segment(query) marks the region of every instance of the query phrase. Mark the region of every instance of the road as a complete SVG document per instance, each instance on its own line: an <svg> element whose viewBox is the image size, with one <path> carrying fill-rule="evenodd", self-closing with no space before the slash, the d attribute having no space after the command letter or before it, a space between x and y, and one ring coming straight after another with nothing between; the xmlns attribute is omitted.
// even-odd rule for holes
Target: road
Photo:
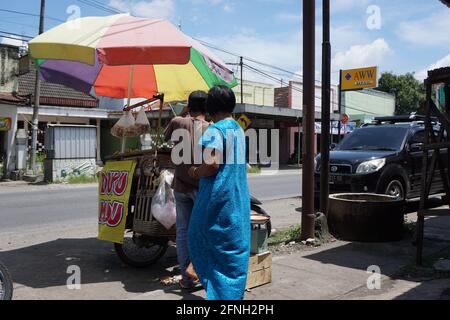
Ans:
<svg viewBox="0 0 450 320"><path fill-rule="evenodd" d="M19 187L4 191L0 191L0 232L8 232L23 231L27 229L39 228L41 226L61 225L87 222L87 220L95 220L97 211L97 187L93 185L82 186L56 185L28 188ZM301 177L300 171L290 171L278 174L250 176L249 181L249 187L252 194L261 200L269 200L293 197L300 195L301 185L300 187Z"/></svg>

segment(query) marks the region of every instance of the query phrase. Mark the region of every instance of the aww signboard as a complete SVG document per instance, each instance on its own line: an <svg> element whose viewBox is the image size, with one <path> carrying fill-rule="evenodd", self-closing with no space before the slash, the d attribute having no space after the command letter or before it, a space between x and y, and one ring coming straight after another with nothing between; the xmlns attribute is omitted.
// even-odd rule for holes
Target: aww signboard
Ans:
<svg viewBox="0 0 450 320"><path fill-rule="evenodd" d="M123 242L129 200L136 163L133 161L118 161L116 162L108 162L103 169L101 173L101 177L99 183L99 202L98 239L118 243Z"/></svg>
<svg viewBox="0 0 450 320"><path fill-rule="evenodd" d="M375 88L378 86L377 79L377 67L368 67L366 68L352 69L346 70L342 70L341 75L341 90L344 91L366 89L371 88Z"/></svg>

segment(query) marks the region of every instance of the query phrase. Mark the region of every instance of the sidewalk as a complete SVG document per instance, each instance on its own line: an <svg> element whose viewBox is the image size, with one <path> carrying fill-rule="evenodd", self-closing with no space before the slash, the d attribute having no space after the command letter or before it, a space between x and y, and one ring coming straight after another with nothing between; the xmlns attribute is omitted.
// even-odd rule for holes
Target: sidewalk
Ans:
<svg viewBox="0 0 450 320"><path fill-rule="evenodd" d="M143 269L135 269L122 264L115 253L111 244L97 240L97 229L95 212L89 221L59 229L38 230L13 234L0 234L0 258L9 268L15 282L15 299L158 299L202 299L206 295L203 290L189 294L180 291L177 285L163 286L159 281L162 277L178 274L175 249L171 247L163 258L151 267ZM419 277L401 270L405 266L414 266L415 256L415 248L409 239L393 243L369 244L337 241L315 248L297 244L275 251L273 258L273 266L272 283L246 293L246 300L262 299L273 300L290 299L449 299L450 275L440 279L426 274ZM281 229L300 223L301 215L297 209L302 206L300 198L266 201L263 206L272 216L273 229ZM425 257L450 246L450 218L429 218L426 224ZM68 290L66 286L67 276L67 267L71 265L78 265L82 271L82 290ZM382 276L381 290L367 290L367 280L372 274L367 272L367 268L374 265L379 266ZM408 221L415 221L415 212L408 215Z"/></svg>
<svg viewBox="0 0 450 320"><path fill-rule="evenodd" d="M297 244L285 252L276 252L273 257L273 266L272 283L259 288L254 289L246 294L246 300L269 300L294 299L298 300L359 299L381 300L402 299L450 299L450 277L441 279L427 278L411 278L401 269L409 265L414 268L416 248L412 244L410 238L399 242L389 243L355 243L340 241L336 241L317 248L307 247ZM430 218L426 223L424 257L450 247L450 218ZM296 209L301 206L301 199L287 199L267 202L264 206L265 209L272 214L272 222L275 229L288 227L300 222L301 215ZM372 266L380 267L381 274L381 289L369 290L366 283L373 272L367 270ZM176 299L180 297L165 290L146 293L134 299ZM205 292L201 291L192 295L184 296L184 299L197 299L204 296ZM415 212L407 215L407 221L414 221L416 217Z"/></svg>

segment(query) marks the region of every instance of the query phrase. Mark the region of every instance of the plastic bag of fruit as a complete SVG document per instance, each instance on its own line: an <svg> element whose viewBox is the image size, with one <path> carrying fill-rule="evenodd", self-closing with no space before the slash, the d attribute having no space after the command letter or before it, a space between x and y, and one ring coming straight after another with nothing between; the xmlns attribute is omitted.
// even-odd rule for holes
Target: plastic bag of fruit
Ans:
<svg viewBox="0 0 450 320"><path fill-rule="evenodd" d="M145 134L149 133L150 128L150 124L144 109L142 108L141 108L137 115L135 123L136 128L140 135L141 134Z"/></svg>
<svg viewBox="0 0 450 320"><path fill-rule="evenodd" d="M124 137L135 137L139 135L135 122L135 120L131 112L127 111L123 115L116 124L112 127L111 132L112 135L119 138Z"/></svg>

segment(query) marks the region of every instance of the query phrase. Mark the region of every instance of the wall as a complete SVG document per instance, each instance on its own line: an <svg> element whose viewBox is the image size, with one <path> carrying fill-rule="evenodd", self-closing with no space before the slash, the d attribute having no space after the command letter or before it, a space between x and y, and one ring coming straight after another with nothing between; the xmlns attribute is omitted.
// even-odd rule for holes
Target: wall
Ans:
<svg viewBox="0 0 450 320"><path fill-rule="evenodd" d="M343 103L343 111L351 117L349 118L353 121L359 120L363 121L367 121L375 116L392 116L395 112L395 96L387 93L369 89L367 90L343 92L342 105Z"/></svg>
<svg viewBox="0 0 450 320"><path fill-rule="evenodd" d="M247 81L244 80L243 84L244 84L243 88L244 94L244 103L265 106L274 106L274 86L269 84ZM239 104L241 101L241 86L239 81L238 86L234 87L233 90L236 96L236 100Z"/></svg>
<svg viewBox="0 0 450 320"><path fill-rule="evenodd" d="M290 108L301 110L303 109L303 83L295 81L290 81L289 86ZM315 85L315 112L321 113L321 105L322 87L319 85ZM337 102L337 86L332 86L331 91L331 101L330 112L332 113L338 110Z"/></svg>
<svg viewBox="0 0 450 320"><path fill-rule="evenodd" d="M284 107L288 108L290 107L289 96L289 87L283 87L281 88L275 88L274 91L275 97L274 106L277 107Z"/></svg>
<svg viewBox="0 0 450 320"><path fill-rule="evenodd" d="M19 70L19 48L0 44L0 92L8 93L17 92L18 90L18 77L17 77Z"/></svg>
<svg viewBox="0 0 450 320"><path fill-rule="evenodd" d="M6 157L7 165L6 172L9 172L15 170L15 158L16 154L15 149L15 134L17 130L17 107L12 105L0 104L0 117L9 117L12 119L11 128L7 133L6 138Z"/></svg>

